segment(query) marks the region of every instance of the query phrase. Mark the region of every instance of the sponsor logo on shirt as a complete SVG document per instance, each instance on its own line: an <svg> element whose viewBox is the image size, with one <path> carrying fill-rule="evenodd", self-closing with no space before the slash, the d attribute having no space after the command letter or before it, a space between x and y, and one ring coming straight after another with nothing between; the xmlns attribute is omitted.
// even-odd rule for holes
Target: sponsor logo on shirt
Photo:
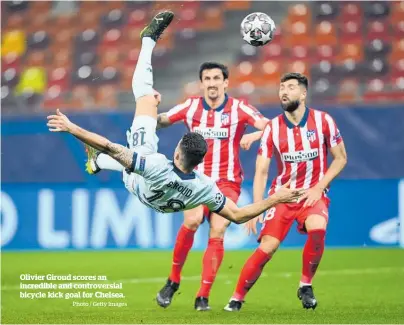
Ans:
<svg viewBox="0 0 404 325"><path fill-rule="evenodd" d="M200 134L206 139L225 139L229 137L229 130L226 128L208 128L210 127L203 128L199 127L195 127L192 131Z"/></svg>
<svg viewBox="0 0 404 325"><path fill-rule="evenodd" d="M282 155L282 159L286 162L293 163L299 163L308 161L313 160L318 157L319 154L318 149L310 149L312 150L304 151L300 151L283 153Z"/></svg>

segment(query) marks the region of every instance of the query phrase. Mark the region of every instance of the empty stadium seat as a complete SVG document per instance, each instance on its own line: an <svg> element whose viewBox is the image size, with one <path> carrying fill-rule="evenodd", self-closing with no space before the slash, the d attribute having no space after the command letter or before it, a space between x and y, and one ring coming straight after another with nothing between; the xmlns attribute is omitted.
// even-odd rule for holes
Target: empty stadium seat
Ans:
<svg viewBox="0 0 404 325"><path fill-rule="evenodd" d="M199 57L201 39L221 37L228 24L237 21L236 16L244 17L255 3L251 1L230 2L222 1L209 2L197 1L176 2L124 1L119 0L106 2L82 1L76 3L78 13L70 12L59 16L52 11L53 2L10 1L2 4L2 80L4 87L4 94L12 92L24 75L24 70L37 67L43 72L44 107L48 109L57 103L74 109L87 108L104 98L94 87L104 86L103 90L112 96L106 108L117 104L118 92L131 92L131 83L141 44L139 33L158 10L168 9L175 10L176 18L172 27L168 29L159 41L153 54L153 65L163 74L165 68L170 66L174 60L180 60L174 54L184 52L184 57ZM309 3L290 3L284 21L278 21L273 41L266 46L257 48L240 41L239 50L235 47L228 51L228 63L236 65L231 70L231 88L239 95L259 103L279 103L276 86L283 72L297 71L307 74L314 89L313 98L327 101L333 98L341 102L352 103L360 102L364 94L368 100L373 96L379 100L394 101L402 100L404 69L404 1L341 2L325 1ZM42 96L31 96L32 89L24 93L25 102L35 102ZM372 81L372 86L364 87L368 80ZM83 94L89 95L90 100L83 100ZM186 94L193 88L188 84Z"/></svg>
<svg viewBox="0 0 404 325"><path fill-rule="evenodd" d="M326 20L331 20L337 16L339 12L338 11L338 4L335 2L321 2L317 4L315 12L316 19L319 21Z"/></svg>
<svg viewBox="0 0 404 325"><path fill-rule="evenodd" d="M10 67L9 69L3 70L1 78L2 80L2 85L5 85L12 89L17 85L19 80L19 76L18 71L14 68Z"/></svg>
<svg viewBox="0 0 404 325"><path fill-rule="evenodd" d="M104 28L108 29L117 28L121 27L124 23L124 14L122 10L120 9L113 9L110 11L102 17L102 24Z"/></svg>
<svg viewBox="0 0 404 325"><path fill-rule="evenodd" d="M42 94L45 90L47 79L45 71L42 67L29 67L23 70L21 74L20 79L16 87L16 93L22 95L30 93Z"/></svg>
<svg viewBox="0 0 404 325"><path fill-rule="evenodd" d="M26 49L26 37L25 33L21 30L14 30L7 32L4 34L2 34L2 38L1 55L6 55L10 53L15 53L19 56L23 55L25 53Z"/></svg>
<svg viewBox="0 0 404 325"><path fill-rule="evenodd" d="M389 15L390 9L389 2L385 1L372 1L370 2L364 2L365 8L365 16L369 18L383 18Z"/></svg>

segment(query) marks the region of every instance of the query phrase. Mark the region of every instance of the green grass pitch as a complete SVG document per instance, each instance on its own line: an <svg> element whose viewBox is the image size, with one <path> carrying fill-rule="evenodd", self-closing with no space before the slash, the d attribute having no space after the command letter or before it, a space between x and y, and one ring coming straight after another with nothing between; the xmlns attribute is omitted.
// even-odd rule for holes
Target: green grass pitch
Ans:
<svg viewBox="0 0 404 325"><path fill-rule="evenodd" d="M211 312L195 312L193 306L195 295L198 288L201 268L202 252L191 252L183 273L184 278L171 306L165 310L155 304L155 295L164 283L169 271L171 260L171 252L108 251L90 252L2 252L2 300L2 323L34 323L38 324L71 323L109 324L152 323L184 324L191 323L243 323L308 323L362 323L404 323L404 250L394 249L330 249L326 250L314 282L314 288L319 304L316 310L304 310L296 296L301 266L301 250L280 250L264 270L263 275L250 292L240 313L229 313L222 310L234 289L241 267L252 251L227 251L210 297ZM109 290L124 293L125 299L41 299L33 300L20 298L19 276L26 273L35 274L47 274L106 275L109 281L122 281L123 290ZM95 307L92 302L124 302L127 306ZM89 306L73 306L73 301L86 302ZM46 292L49 290L21 290L29 292ZM98 290L85 290L92 293Z"/></svg>

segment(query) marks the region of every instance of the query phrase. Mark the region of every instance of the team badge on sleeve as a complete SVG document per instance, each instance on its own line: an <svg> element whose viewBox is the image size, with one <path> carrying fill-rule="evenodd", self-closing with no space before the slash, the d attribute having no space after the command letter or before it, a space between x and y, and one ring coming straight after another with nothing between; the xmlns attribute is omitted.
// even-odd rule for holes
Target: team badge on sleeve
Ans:
<svg viewBox="0 0 404 325"><path fill-rule="evenodd" d="M145 170L146 158L143 156L141 156L140 159L139 167L139 171L143 171Z"/></svg>
<svg viewBox="0 0 404 325"><path fill-rule="evenodd" d="M218 204L222 203L223 199L223 194L221 193L217 193L215 196L215 203Z"/></svg>

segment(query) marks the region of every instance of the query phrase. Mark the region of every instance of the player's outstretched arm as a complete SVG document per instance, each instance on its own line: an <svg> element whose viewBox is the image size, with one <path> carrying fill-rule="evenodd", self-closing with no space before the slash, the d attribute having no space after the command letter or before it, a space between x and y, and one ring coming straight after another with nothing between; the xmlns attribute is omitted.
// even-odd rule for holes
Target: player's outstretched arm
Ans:
<svg viewBox="0 0 404 325"><path fill-rule="evenodd" d="M127 148L119 144L113 143L106 138L95 133L86 130L71 122L59 109L56 111L56 115L51 115L47 117L48 121L47 125L51 132L67 132L71 134L86 144L107 154L116 160L120 163L126 168L130 168L132 165L133 157L133 153Z"/></svg>
<svg viewBox="0 0 404 325"><path fill-rule="evenodd" d="M257 132L250 133L243 135L242 140L241 138L240 144L241 148L245 150L249 150L249 149L253 143L260 140L262 136L263 132L264 131L255 131Z"/></svg>
<svg viewBox="0 0 404 325"><path fill-rule="evenodd" d="M226 199L226 203L222 210L218 214L230 221L235 223L240 224L244 223L254 218L279 203L292 202L296 202L305 192L301 190L295 190L289 189L290 181L289 181L270 197L246 206L239 208L234 202L229 199Z"/></svg>
<svg viewBox="0 0 404 325"><path fill-rule="evenodd" d="M157 130L163 128L165 128L171 125L172 124L167 114L168 113L159 113L157 117L157 124L156 128Z"/></svg>

